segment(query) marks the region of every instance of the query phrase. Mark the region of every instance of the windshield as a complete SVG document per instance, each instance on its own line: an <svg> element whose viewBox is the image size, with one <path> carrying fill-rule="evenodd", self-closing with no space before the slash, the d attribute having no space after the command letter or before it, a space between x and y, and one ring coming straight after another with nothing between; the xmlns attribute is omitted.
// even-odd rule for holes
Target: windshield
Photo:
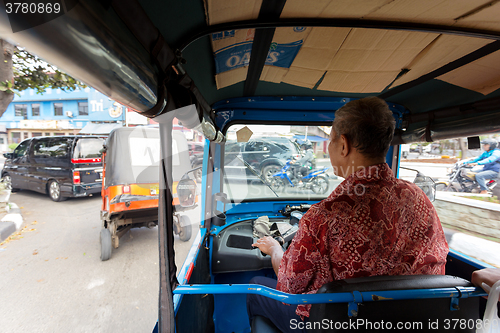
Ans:
<svg viewBox="0 0 500 333"><path fill-rule="evenodd" d="M101 157L101 152L100 152L103 147L104 139L100 138L84 138L78 140L76 146L74 150L73 158L76 159L97 158Z"/></svg>
<svg viewBox="0 0 500 333"><path fill-rule="evenodd" d="M327 197L342 179L333 174L328 155L328 139L330 131L330 126L295 126L261 125L232 125L227 132L227 140L225 145L224 170L224 192L232 199L238 201L252 199L270 199L278 197L309 199L322 199Z"/></svg>

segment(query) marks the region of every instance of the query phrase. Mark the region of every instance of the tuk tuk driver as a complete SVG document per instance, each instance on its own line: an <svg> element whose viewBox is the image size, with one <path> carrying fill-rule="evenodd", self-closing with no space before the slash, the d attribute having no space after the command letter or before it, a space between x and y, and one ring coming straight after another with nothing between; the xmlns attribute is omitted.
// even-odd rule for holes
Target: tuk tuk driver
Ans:
<svg viewBox="0 0 500 333"><path fill-rule="evenodd" d="M253 245L270 256L277 280L259 276L252 279L250 283L265 285L287 293L298 294L314 293L326 283L336 280L379 275L395 275L444 274L448 246L437 214L432 204L421 189L409 182L395 178L393 172L384 161L393 137L395 122L393 115L384 101L375 96L349 102L336 112L328 146L330 160L336 174L345 179L327 198L312 206L300 221L299 228L288 249L284 253L278 242L270 237L261 238ZM281 332L300 332L300 326L290 324L307 320L311 305L288 305L260 295L247 295L247 307L250 323L255 315L268 317Z"/></svg>

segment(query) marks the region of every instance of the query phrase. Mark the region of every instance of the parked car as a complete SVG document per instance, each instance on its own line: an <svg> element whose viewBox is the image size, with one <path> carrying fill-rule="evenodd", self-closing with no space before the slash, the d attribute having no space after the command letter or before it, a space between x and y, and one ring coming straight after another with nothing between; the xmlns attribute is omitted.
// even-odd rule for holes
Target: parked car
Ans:
<svg viewBox="0 0 500 333"><path fill-rule="evenodd" d="M191 163L191 167L194 168L201 167L203 163L204 144L201 142L188 142L188 150ZM201 181L202 175L202 170L200 169L193 173L198 181Z"/></svg>
<svg viewBox="0 0 500 333"><path fill-rule="evenodd" d="M262 137L249 140L248 142L238 143L240 142L227 142L225 152L225 170L226 176L231 178L236 177L240 178L246 174L247 179L253 177L254 175L237 156L250 165L256 173L260 174L265 180L270 181L273 175L278 172L285 164L287 160L295 159L299 159L301 156L299 149L290 139L283 137Z"/></svg>
<svg viewBox="0 0 500 333"><path fill-rule="evenodd" d="M35 137L27 139L21 142L12 153L5 153L6 160L1 175L4 180L9 183L13 191L20 189L26 189L48 194L53 201L61 201L69 197L86 196L101 192L102 182L102 174L101 151L105 139L99 137L74 135L76 136Z"/></svg>

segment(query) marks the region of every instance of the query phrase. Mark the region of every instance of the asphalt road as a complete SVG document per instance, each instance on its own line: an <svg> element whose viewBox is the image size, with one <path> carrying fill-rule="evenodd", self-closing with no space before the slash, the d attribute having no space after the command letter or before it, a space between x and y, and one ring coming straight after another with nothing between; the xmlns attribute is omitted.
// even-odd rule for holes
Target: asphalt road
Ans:
<svg viewBox="0 0 500 333"><path fill-rule="evenodd" d="M157 320L158 306L158 281L159 277L157 228L149 229L145 228L133 229L120 240L120 247L114 250L110 260L101 263L100 256L99 234L101 227L99 216L101 197L79 198L57 203L50 200L47 196L29 191L12 193L11 200L21 207L26 228L19 238L11 241L0 248L0 332L151 332ZM184 243L175 236L175 246L178 257L177 264L179 269L197 230L195 225L190 242ZM194 223L199 208L189 212Z"/></svg>

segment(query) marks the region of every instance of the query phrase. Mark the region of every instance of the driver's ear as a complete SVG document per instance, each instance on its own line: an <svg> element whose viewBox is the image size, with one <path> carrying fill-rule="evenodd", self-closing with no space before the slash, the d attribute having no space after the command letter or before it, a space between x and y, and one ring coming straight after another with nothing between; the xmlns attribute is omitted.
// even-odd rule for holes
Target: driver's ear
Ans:
<svg viewBox="0 0 500 333"><path fill-rule="evenodd" d="M352 150L351 144L349 140L345 135L341 135L340 138L340 143L341 149L340 154L342 157L346 157L349 155L351 148Z"/></svg>

